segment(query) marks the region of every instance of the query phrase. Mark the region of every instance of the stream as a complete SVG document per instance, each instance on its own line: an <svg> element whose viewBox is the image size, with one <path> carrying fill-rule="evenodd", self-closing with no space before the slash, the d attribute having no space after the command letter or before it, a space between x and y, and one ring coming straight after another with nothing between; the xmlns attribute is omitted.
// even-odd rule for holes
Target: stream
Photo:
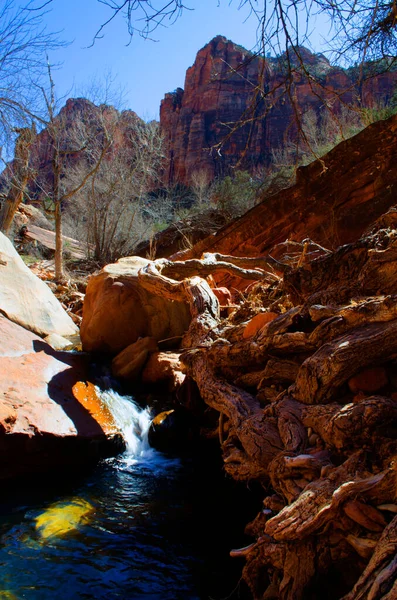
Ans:
<svg viewBox="0 0 397 600"><path fill-rule="evenodd" d="M132 400L110 391L101 393L124 435L128 449L123 455L103 461L91 472L71 478L58 474L26 481L15 487L4 483L0 501L0 599L19 600L119 599L166 600L209 599L214 600L251 598L240 578L244 560L229 558L229 550L253 541L242 534L248 516L244 510L236 511L236 507L243 506L249 492L223 476L220 462L204 455L186 457L182 459L170 458L149 447L147 439L150 416L147 410L140 409Z"/></svg>

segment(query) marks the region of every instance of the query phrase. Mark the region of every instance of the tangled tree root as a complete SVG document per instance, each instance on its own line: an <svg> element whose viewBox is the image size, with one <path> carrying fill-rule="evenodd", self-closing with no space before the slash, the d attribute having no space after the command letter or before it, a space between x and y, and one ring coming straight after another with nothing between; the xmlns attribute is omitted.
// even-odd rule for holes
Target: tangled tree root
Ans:
<svg viewBox="0 0 397 600"><path fill-rule="evenodd" d="M232 556L243 556L247 562L243 572L255 598L292 600L320 598L388 600L397 599L397 440L397 211L392 210L363 238L332 253L325 251L313 259L306 250L293 266L286 260L263 257L257 260L210 255L202 260L173 263L162 260L141 272L142 285L170 298L190 300L193 322L183 341L185 351L182 357L187 373L196 381L204 402L220 413L219 434L226 471L237 480L258 480L263 486L264 508L246 530L255 540L248 547L232 551ZM244 337L246 324L236 323L236 316L221 322L217 300L205 280L195 276L214 274L220 269L258 282L251 294L261 294L263 311L275 310L279 314L254 333Z"/></svg>

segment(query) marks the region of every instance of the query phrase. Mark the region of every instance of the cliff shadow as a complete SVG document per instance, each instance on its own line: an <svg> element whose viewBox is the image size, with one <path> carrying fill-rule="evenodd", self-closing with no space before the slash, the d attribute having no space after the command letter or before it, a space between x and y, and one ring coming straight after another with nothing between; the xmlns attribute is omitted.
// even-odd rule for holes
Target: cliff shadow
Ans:
<svg viewBox="0 0 397 600"><path fill-rule="evenodd" d="M62 407L65 414L73 423L76 429L78 436L89 438L106 436L106 432L89 409L92 404L92 396L90 401L90 397L84 395L84 387L87 381L88 362L87 357L78 353L73 353L62 351L56 351L43 341L35 340L33 344L34 352L43 352L54 359L59 363L63 363L66 367L53 375L47 384L47 392L50 399ZM77 394L75 386L80 382L83 382ZM100 402L96 401L95 406L100 406Z"/></svg>

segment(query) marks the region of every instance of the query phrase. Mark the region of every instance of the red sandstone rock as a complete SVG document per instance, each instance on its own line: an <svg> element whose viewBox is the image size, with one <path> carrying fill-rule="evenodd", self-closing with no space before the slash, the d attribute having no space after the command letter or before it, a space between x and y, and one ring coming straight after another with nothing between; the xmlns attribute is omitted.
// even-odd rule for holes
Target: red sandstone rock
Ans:
<svg viewBox="0 0 397 600"><path fill-rule="evenodd" d="M178 88L175 92L166 94L160 107L160 124L168 145L169 158L167 178L168 182L182 182L189 185L194 172L205 172L210 181L216 176L222 176L231 172L233 166L251 170L268 163L272 150L284 144L285 140L296 134L295 113L288 96L282 93L284 88L282 71L278 59L263 59L221 36L217 36L198 52L193 66L187 70L184 90ZM301 76L298 68L294 74L294 94L298 112L303 114L312 108L318 112L327 100L336 112L340 106L339 93L345 103L357 102L360 93L364 105L391 96L397 79L397 73L386 73L373 78L364 83L361 90L356 89L349 73L340 68L332 67L323 55L314 55L309 50L301 49L306 64L323 75L323 88ZM252 121L252 101L263 72L267 91L275 90L259 104L256 98L256 119ZM219 154L215 147L230 131L230 124L234 124L243 118L248 119L248 124L238 129L223 145ZM325 94L324 87L331 90Z"/></svg>
<svg viewBox="0 0 397 600"><path fill-rule="evenodd" d="M155 352L150 356L142 374L142 383L155 384L163 381L168 383L168 387L169 391L173 391L177 388L181 386L185 378L179 359L179 354L171 352Z"/></svg>
<svg viewBox="0 0 397 600"><path fill-rule="evenodd" d="M139 340L128 346L115 357L112 361L112 373L115 377L119 377L123 379L134 380L138 378L141 371L144 366L149 354L156 351L158 348L156 341L150 337L140 338Z"/></svg>
<svg viewBox="0 0 397 600"><path fill-rule="evenodd" d="M355 394L359 392L366 392L370 393L378 391L383 387L388 384L388 376L385 368L381 367L374 367L362 371L348 380L348 385L351 391Z"/></svg>
<svg viewBox="0 0 397 600"><path fill-rule="evenodd" d="M84 302L83 317L80 334L84 350L117 353L136 341L140 337L152 337L157 341L182 336L190 324L190 311L187 304L166 300L145 290L138 282L138 270L148 264L149 260L136 257L122 258L115 264L107 265L99 274L92 276L88 283Z"/></svg>
<svg viewBox="0 0 397 600"><path fill-rule="evenodd" d="M212 291L217 298L221 306L230 306L232 303L232 297L230 292L228 288L224 287L218 287L216 288L212 288Z"/></svg>
<svg viewBox="0 0 397 600"><path fill-rule="evenodd" d="M301 241L308 237L329 249L357 240L369 226L396 202L397 184L397 115L386 120L376 122L355 136L341 143L320 160L298 170L296 185L267 198L242 216L238 221L225 226L214 235L198 243L184 255L184 259L201 257L204 252L217 252L228 255L247 256L266 255L274 245L289 240ZM214 277L218 285L241 288L248 283L226 275Z"/></svg>
<svg viewBox="0 0 397 600"><path fill-rule="evenodd" d="M265 313L260 313L254 316L248 323L245 328L243 332L243 338L247 338L253 336L259 331L268 323L275 319L278 315L277 313L269 312L263 312Z"/></svg>
<svg viewBox="0 0 397 600"><path fill-rule="evenodd" d="M0 315L0 336L2 341L0 352L0 479L50 468L69 466L78 468L84 463L119 451L123 444L121 436L109 412L96 395L91 387L82 382L86 377L86 364L83 357L55 351L39 337Z"/></svg>

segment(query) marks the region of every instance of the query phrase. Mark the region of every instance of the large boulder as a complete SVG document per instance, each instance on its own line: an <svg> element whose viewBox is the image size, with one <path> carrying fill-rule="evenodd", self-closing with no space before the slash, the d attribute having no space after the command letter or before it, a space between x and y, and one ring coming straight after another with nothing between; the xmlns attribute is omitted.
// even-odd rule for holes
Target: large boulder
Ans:
<svg viewBox="0 0 397 600"><path fill-rule="evenodd" d="M116 263L108 265L98 274L91 277L87 287L83 311L83 319L80 333L84 350L101 352L118 353L141 337L148 336L158 341L182 336L189 326L191 317L188 305L180 302L173 302L153 294L142 287L138 279L138 271L151 261L138 257L129 257L121 259Z"/></svg>
<svg viewBox="0 0 397 600"><path fill-rule="evenodd" d="M157 343L153 338L145 337L146 338L141 338L121 351L112 361L112 374L116 377L132 381L137 380L150 354L158 350Z"/></svg>
<svg viewBox="0 0 397 600"><path fill-rule="evenodd" d="M0 315L0 338L2 342L0 350L0 479L38 471L69 466L75 468L104 456L114 455L124 447L122 437L109 411L97 395L93 386L86 383L86 366L84 356L55 351L40 338Z"/></svg>
<svg viewBox="0 0 397 600"><path fill-rule="evenodd" d="M32 273L22 260L10 241L4 234L0 233L0 312L7 316L10 320L43 337L53 333L68 337L77 333L78 329L47 285Z"/></svg>

